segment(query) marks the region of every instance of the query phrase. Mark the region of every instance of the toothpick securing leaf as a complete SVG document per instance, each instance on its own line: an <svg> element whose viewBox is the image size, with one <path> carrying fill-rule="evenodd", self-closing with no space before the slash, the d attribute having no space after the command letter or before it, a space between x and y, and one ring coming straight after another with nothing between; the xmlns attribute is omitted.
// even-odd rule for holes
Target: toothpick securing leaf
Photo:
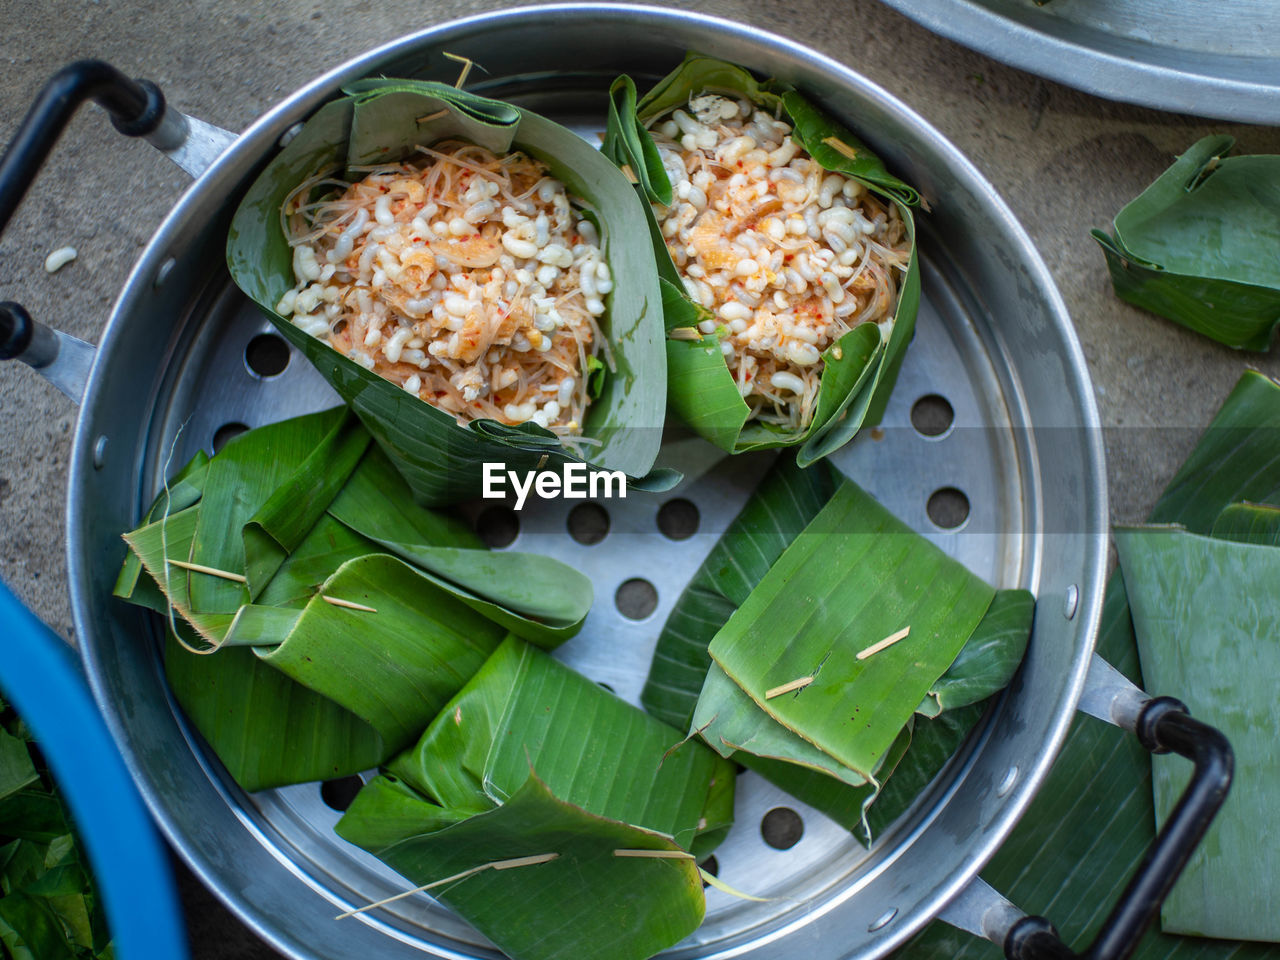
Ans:
<svg viewBox="0 0 1280 960"><path fill-rule="evenodd" d="M823 138L822 143L829 146L845 157L851 160L857 159L858 154L857 150L838 138L833 136Z"/></svg>
<svg viewBox="0 0 1280 960"><path fill-rule="evenodd" d="M330 604L335 606L364 612L377 613L376 608L355 602L339 598L326 595L321 595L321 599Z"/></svg>
<svg viewBox="0 0 1280 960"><path fill-rule="evenodd" d="M195 572L202 573L228 580L243 583L247 582L247 578L243 575L199 564L170 558L165 558L168 564Z"/></svg>
<svg viewBox="0 0 1280 960"><path fill-rule="evenodd" d="M638 178L629 164L623 164L620 169L630 183L634 184L639 183Z"/></svg>
<svg viewBox="0 0 1280 960"><path fill-rule="evenodd" d="M910 632L910 627L908 626L878 642L868 647L856 654L856 660L860 661L866 659L875 654L900 641L908 636Z"/></svg>
<svg viewBox="0 0 1280 960"><path fill-rule="evenodd" d="M548 862L559 857L559 853L550 853L495 861L479 865L459 873L403 892L338 915L334 918L339 920L365 912L412 895L462 880L488 869L502 870Z"/></svg>
<svg viewBox="0 0 1280 960"><path fill-rule="evenodd" d="M416 118L416 123L421 124L429 122L443 117L448 115L449 111L448 109L443 109L433 113Z"/></svg>
<svg viewBox="0 0 1280 960"><path fill-rule="evenodd" d="M668 338L675 340L683 340L692 341L701 339L701 335L697 329L693 327L676 327L668 331Z"/></svg>
<svg viewBox="0 0 1280 960"><path fill-rule="evenodd" d="M781 696L794 691L799 691L814 682L816 676L806 676L789 682L780 686L772 688L766 691L765 696L766 700Z"/></svg>

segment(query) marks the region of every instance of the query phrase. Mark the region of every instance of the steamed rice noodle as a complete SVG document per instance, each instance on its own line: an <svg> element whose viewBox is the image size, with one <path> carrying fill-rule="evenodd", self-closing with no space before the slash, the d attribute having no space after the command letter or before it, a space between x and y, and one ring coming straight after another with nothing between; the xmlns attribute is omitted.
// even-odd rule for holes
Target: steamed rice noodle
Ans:
<svg viewBox="0 0 1280 960"><path fill-rule="evenodd" d="M673 187L672 204L653 206L666 245L690 298L715 316L699 324L702 335L719 335L720 348L754 420L801 431L812 422L823 367L822 352L858 324L879 323L888 339L902 281L910 263L911 239L896 205L873 195L857 180L825 170L790 138L792 127L745 100L703 93L654 123L650 129Z"/></svg>
<svg viewBox="0 0 1280 960"><path fill-rule="evenodd" d="M307 332L415 396L455 416L460 424L484 417L510 425L533 422L570 441L580 435L590 397L588 383L591 370L610 358L598 323L613 283L595 226L575 210L564 187L541 163L517 151L500 157L480 146L453 141L417 149L423 160L357 168L365 177L352 183L323 172L296 187L281 210L282 225L292 247L296 286L276 305L279 313Z"/></svg>

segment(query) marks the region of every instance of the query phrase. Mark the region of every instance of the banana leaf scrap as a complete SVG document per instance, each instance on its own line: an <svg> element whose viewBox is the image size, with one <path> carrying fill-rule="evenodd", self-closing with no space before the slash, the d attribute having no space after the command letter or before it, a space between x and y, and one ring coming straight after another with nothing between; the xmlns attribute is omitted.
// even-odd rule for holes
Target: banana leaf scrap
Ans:
<svg viewBox="0 0 1280 960"><path fill-rule="evenodd" d="M374 766L407 746L510 632L550 649L577 632L590 606L593 591L586 576L547 558L509 552L490 553L461 521L414 505L408 488L358 420L342 407L253 430L231 441L212 461L200 454L168 484L139 528L125 535L131 550L116 585L116 594L167 616L166 671L176 698L232 775L247 791L348 774Z"/></svg>
<svg viewBox="0 0 1280 960"><path fill-rule="evenodd" d="M1153 842L1157 826L1152 757L1130 733L1080 714L1056 763L1026 814L981 876L1026 911L1048 917L1077 950L1090 941ZM1280 385L1256 372L1244 374L1148 517L1149 524L1180 524L1188 533L1173 536L1220 536L1241 503L1259 504L1271 516L1280 511ZM1140 601L1129 603L1129 566L1109 579L1097 651L1131 680L1157 693L1196 694L1185 685L1152 684L1147 668L1163 658L1141 654L1135 630ZM1132 955L1135 960L1276 960L1280 948L1273 944L1178 935L1152 927ZM999 960L1000 947L936 921L898 954L909 960ZM1238 916L1248 909L1274 916L1272 906L1253 899L1274 858L1268 858L1274 801L1252 825L1254 842L1247 874L1225 880L1228 893L1239 900L1228 916ZM1275 595L1273 578L1268 588L1255 590L1237 606L1223 593L1213 602L1215 612L1234 621L1266 606ZM1241 760L1233 788L1218 818L1222 821L1241 800L1263 802L1261 786L1248 787L1249 767ZM1257 707L1239 697L1218 697L1215 705L1231 704L1232 710L1215 714L1190 701L1192 712L1215 724L1231 723L1235 709L1249 716ZM1173 891L1174 903L1205 894L1204 888L1185 875ZM1249 668L1231 665L1230 688L1239 691ZM1273 635L1253 634L1255 647L1275 642ZM1229 734L1237 751L1248 742ZM1265 704L1274 699L1268 685L1261 699ZM1263 732L1274 732L1273 718ZM1221 661L1210 672L1220 675Z"/></svg>
<svg viewBox="0 0 1280 960"><path fill-rule="evenodd" d="M660 637L641 702L666 722L698 732L717 751L747 766L852 829L868 835L898 816L952 755L981 713L980 702L1006 686L1021 660L1029 634L1035 601L1027 591L992 589L890 515L855 484L837 480L826 466L803 471L787 457L774 466L677 602ZM867 655L908 626L907 635Z"/></svg>
<svg viewBox="0 0 1280 960"><path fill-rule="evenodd" d="M1163 175L1114 217L1114 237L1098 230L1091 231L1105 254L1116 294L1123 299L1237 349L1266 351L1280 320L1280 156L1226 156L1236 141L1231 136L1217 135L1203 138L1186 151Z"/></svg>
<svg viewBox="0 0 1280 960"><path fill-rule="evenodd" d="M915 228L912 207L920 201L918 192L888 172L882 161L848 130L831 119L789 85L776 80L761 83L739 66L691 53L679 67L638 100L634 81L623 75L612 86L604 153L632 176L645 204L662 289L670 406L680 418L705 438L728 453L798 445L797 462L806 467L842 447L865 425L874 425L880 420L914 329L920 294L920 273L915 252ZM794 127L792 138L826 170L845 174L896 205L912 240L912 262L902 282L895 317L881 325L866 323L854 328L822 352L823 369L813 421L800 432L749 420L749 411L724 360L716 334L681 340L672 331L693 329L710 314L688 297L648 203L670 204L673 189L646 126L704 91L748 99L767 111L786 118Z"/></svg>
<svg viewBox="0 0 1280 960"><path fill-rule="evenodd" d="M33 753L29 728L0 700L0 945L0 955L45 960L111 960L113 949L103 907L88 866L66 817L59 795L39 754Z"/></svg>
<svg viewBox="0 0 1280 960"><path fill-rule="evenodd" d="M619 699L530 645L510 636L434 720L417 743L362 789L336 827L340 836L364 848L445 902L516 960L551 960L589 955L608 943L610 956L641 960L678 941L696 928L706 907L694 856L708 855L732 823L733 765Z"/></svg>
<svg viewBox="0 0 1280 960"><path fill-rule="evenodd" d="M1224 506L1207 533L1196 533L1179 524L1120 527L1115 532L1118 555L1132 615L1144 677L1152 689L1175 691L1196 716L1220 728L1234 748L1236 763L1233 790L1161 910L1165 932L1234 939L1280 941L1280 926L1275 907L1280 904L1280 881L1270 863L1280 848L1271 838L1270 825L1280 793L1280 756L1274 748L1280 717L1272 691L1280 666L1280 540L1280 505L1238 502ZM1164 823L1185 785L1189 766L1175 757L1152 757L1157 824ZM1269 420L1256 425L1280 435L1280 401ZM1280 488L1280 461L1263 474ZM1252 696L1247 691L1254 682L1261 686Z"/></svg>
<svg viewBox="0 0 1280 960"><path fill-rule="evenodd" d="M666 378L659 313L661 301L641 205L624 177L576 134L532 112L434 82L410 80L364 80L343 88L347 96L324 105L268 165L243 198L232 223L226 252L232 278L350 405L409 485L418 502L430 506L457 502L481 494L483 462L506 462L508 469L525 471L583 459L565 448L553 433L530 422L515 427L482 418L461 427L451 415L416 398L308 334L274 311L282 295L294 286L292 252L281 225L281 208L292 189L320 170L394 161L412 154L415 146L458 137L500 153L521 150L543 162L583 204L583 213L598 226L615 282L603 320L614 365L598 381L600 392L589 409L584 427L595 468L624 471L641 489L667 489L680 478L670 470L652 469L659 447L664 414Z"/></svg>

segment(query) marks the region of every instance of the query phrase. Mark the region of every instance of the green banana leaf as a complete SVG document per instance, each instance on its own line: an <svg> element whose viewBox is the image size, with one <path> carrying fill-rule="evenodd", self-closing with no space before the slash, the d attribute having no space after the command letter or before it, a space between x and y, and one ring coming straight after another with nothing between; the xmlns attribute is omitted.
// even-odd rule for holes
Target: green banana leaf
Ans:
<svg viewBox="0 0 1280 960"><path fill-rule="evenodd" d="M1049 917L1068 943L1080 949L1091 940L1156 836L1151 757L1129 733L1082 714L1077 717L1062 752L1026 814L981 875L1025 911ZM1257 373L1244 374L1190 456L1160 498L1148 521L1154 524L1180 523L1193 533L1207 534L1224 508L1241 500L1280 506L1280 385ZM1134 960L1272 960L1280 956L1280 948L1266 944L1177 936L1153 928L1146 933L1133 956ZM1099 653L1136 684L1144 683L1124 581L1115 574L1108 584L1097 648ZM999 960L1000 947L936 921L899 952L909 960ZM1182 696L1177 688L1153 691Z"/></svg>
<svg viewBox="0 0 1280 960"><path fill-rule="evenodd" d="M1245 543L1254 543L1280 547L1280 507L1273 505L1246 503L1234 503L1225 508L1215 521L1210 533L1214 538Z"/></svg>
<svg viewBox="0 0 1280 960"><path fill-rule="evenodd" d="M854 484L846 480L805 530L795 539L707 647L712 659L756 706L754 728L779 725L813 744L830 758L868 781L918 706L949 667L990 608L995 591L930 542L909 529ZM693 724L714 747L735 746L755 752L740 736L745 728L742 717L732 738L720 732L737 712L710 675L697 704ZM868 657L865 652L879 642L909 627L910 635ZM803 688L778 694L797 678L811 678Z"/></svg>
<svg viewBox="0 0 1280 960"><path fill-rule="evenodd" d="M414 505L407 486L355 417L339 408L253 430L232 441L210 462L198 456L160 496L141 527L125 536L132 549L117 584L117 595L156 610L167 617L166 672L176 698L235 780L247 791L343 775L372 767L410 744L510 631L550 648L577 632L591 604L591 585L585 576L544 556L488 552L461 521ZM173 566L166 558L181 559L245 578L244 582Z"/></svg>
<svg viewBox="0 0 1280 960"><path fill-rule="evenodd" d="M670 470L651 470L658 452L664 415L666 378L654 261L641 206L625 178L576 134L532 112L434 82L405 80L364 80L345 87L346 96L322 106L269 164L244 197L232 222L226 253L232 278L350 405L411 487L415 499L426 506L452 503L481 494L484 462L502 462L509 470L526 471L581 461L549 431L529 422L515 427L484 419L460 427L454 417L410 395L304 332L274 311L282 295L294 286L291 249L280 225L280 209L293 187L321 169L399 160L418 145L456 136L500 152L521 150L545 163L583 205L584 213L598 225L615 284L603 325L615 360L586 416L584 435L597 443L590 455L594 468L624 471L638 489L668 490L680 477Z"/></svg>
<svg viewBox="0 0 1280 960"><path fill-rule="evenodd" d="M699 925L706 909L698 868L691 859L616 856L616 850L654 851L678 856L683 851L667 837L590 813L559 799L532 773L505 804L452 823L440 817L438 807L403 784L381 776L362 789L336 827L340 835L374 854L415 884L440 884L430 892L461 915L514 960L570 960L599 954L602 944L608 944L608 955L619 960L643 960L686 937ZM487 864L555 854L549 861L505 869L483 869Z"/></svg>
<svg viewBox="0 0 1280 960"><path fill-rule="evenodd" d="M1006 687L1021 660L1028 638L1034 601L1026 591L1001 590L950 668L931 686L909 726L898 731L886 760L878 765L877 779L884 789L879 795L863 775L839 764L779 724L760 725L740 737L752 740L753 752L735 751L731 757L867 839L898 817L956 751L983 710L968 706ZM714 683L716 696L739 709L721 717L717 734L734 744L740 740L723 728L727 719L759 718L754 702L713 667L708 645L830 499L837 483L834 472L824 465L802 470L785 455L772 467L675 604L659 638L641 700L646 709L673 726L697 730L701 725L694 717L704 683Z"/></svg>
<svg viewBox="0 0 1280 960"><path fill-rule="evenodd" d="M337 826L338 834L375 854L414 883L428 884L493 861L557 853L556 860L502 872L485 871L434 892L515 959L590 956L605 942L613 954L644 959L694 930L704 909L694 860L617 857L613 850L664 850L676 855L723 836L732 821L733 765L523 642L509 637L424 732L417 745L389 763L387 773L365 786Z"/></svg>
<svg viewBox="0 0 1280 960"><path fill-rule="evenodd" d="M796 536L813 520L835 491L835 474L825 463L809 470L798 469L792 457L780 456L719 540L675 604L659 637L640 701L648 712L678 729L690 729L697 701L712 661L707 649L711 640L738 607L742 605Z"/></svg>
<svg viewBox="0 0 1280 960"><path fill-rule="evenodd" d="M901 286L895 318L883 326L864 324L845 334L822 354L824 366L813 421L802 432L790 431L778 426L748 421L749 408L738 392L713 333L690 340L667 337L669 404L678 416L709 441L729 453L797 445L800 466L808 466L844 446L863 426L879 423L913 332L919 300L920 273L915 252L915 225L912 209L920 194L887 171L879 158L849 131L831 119L790 86L775 79L762 84L737 65L690 53L682 64L637 101L634 82L626 75L613 82L603 153L633 177L645 203L660 278L666 331L694 329L707 312L687 297L648 202L670 203L671 185L646 126L701 92L717 92L745 98L793 123L793 139L825 169L846 174L895 204L902 216L912 241L912 261ZM825 142L832 138L842 141L854 155L850 157Z"/></svg>
<svg viewBox="0 0 1280 960"><path fill-rule="evenodd" d="M1280 791L1280 758L1275 749L1275 733L1280 716L1272 690L1280 665L1280 603L1275 602L1280 578L1280 550L1274 546L1205 537L1174 525L1116 528L1116 544L1137 637L1144 677L1153 689L1175 691L1197 717L1221 729L1232 745L1236 758L1234 788L1161 909L1164 932L1249 940L1280 940L1280 923L1270 906L1280 898L1280 880L1260 852ZM1157 822L1164 823L1186 784L1187 762L1176 756L1152 758ZM1246 692L1252 682L1260 688L1252 695Z"/></svg>
<svg viewBox="0 0 1280 960"><path fill-rule="evenodd" d="M1267 350L1280 316L1280 156L1226 156L1236 141L1231 136L1215 135L1200 139L1148 188L1114 217L1114 237L1097 230L1091 231L1106 256L1116 294L1125 300L1237 349Z"/></svg>
<svg viewBox="0 0 1280 960"><path fill-rule="evenodd" d="M711 795L708 785L733 783L733 766L693 740L673 751L680 742L679 732L656 720L517 638L508 638L425 731L415 747L389 764L388 771L448 809L482 810L506 801L527 779L531 766L556 796L590 812L671 836L686 850L702 832L719 830L732 823L732 791Z"/></svg>

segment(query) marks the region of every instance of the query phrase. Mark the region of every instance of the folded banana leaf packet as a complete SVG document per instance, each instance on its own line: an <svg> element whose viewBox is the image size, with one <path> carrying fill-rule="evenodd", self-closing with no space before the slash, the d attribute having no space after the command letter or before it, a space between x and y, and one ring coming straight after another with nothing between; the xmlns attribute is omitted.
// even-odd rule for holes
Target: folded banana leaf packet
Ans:
<svg viewBox="0 0 1280 960"><path fill-rule="evenodd" d="M1235 138L1218 134L1200 139L1148 188L1115 216L1113 237L1099 230L1091 231L1105 255L1116 294L1124 300L1237 349L1267 351L1280 318L1280 157L1263 155L1227 157Z"/></svg>
<svg viewBox="0 0 1280 960"><path fill-rule="evenodd" d="M485 461L524 471L578 461L625 474L641 489L667 489L679 475L654 467L665 413L666 380L660 294L642 206L623 175L576 134L528 110L429 81L370 79L344 87L345 96L321 107L266 167L242 200L231 225L226 253L232 278L352 408L424 506L451 504L481 494Z"/></svg>
<svg viewBox="0 0 1280 960"><path fill-rule="evenodd" d="M708 855L732 823L734 772L732 764L515 637L509 637L435 718L414 747L392 760L385 773L366 784L337 825L339 835L370 852L458 912L514 960L554 960L596 955L605 943L610 956L641 960L688 936L700 922L706 906L696 859Z"/></svg>
<svg viewBox="0 0 1280 960"><path fill-rule="evenodd" d="M407 486L355 415L342 407L257 428L230 441L212 460L201 453L170 480L138 528L124 535L130 549L115 587L115 595L159 612L167 620L166 674L178 702L237 782L248 791L349 774L375 766L412 743L449 698L464 685L510 632L549 649L578 632L593 600L587 577L548 557L488 550L461 520L416 505Z"/></svg>
<svg viewBox="0 0 1280 960"><path fill-rule="evenodd" d="M773 467L678 600L660 636L641 702L657 717L698 734L717 751L754 770L866 838L900 814L956 750L982 711L981 702L1007 685L1026 651L1035 600L1026 590L995 590L892 516L870 496L823 465L803 471L785 456Z"/></svg>
<svg viewBox="0 0 1280 960"><path fill-rule="evenodd" d="M728 453L797 445L800 466L816 463L880 420L913 332L920 294L913 211L920 194L890 173L870 149L785 82L759 82L743 68L693 53L638 101L634 81L624 76L613 83L604 152L634 181L647 206L662 290L671 409L698 433Z"/></svg>

